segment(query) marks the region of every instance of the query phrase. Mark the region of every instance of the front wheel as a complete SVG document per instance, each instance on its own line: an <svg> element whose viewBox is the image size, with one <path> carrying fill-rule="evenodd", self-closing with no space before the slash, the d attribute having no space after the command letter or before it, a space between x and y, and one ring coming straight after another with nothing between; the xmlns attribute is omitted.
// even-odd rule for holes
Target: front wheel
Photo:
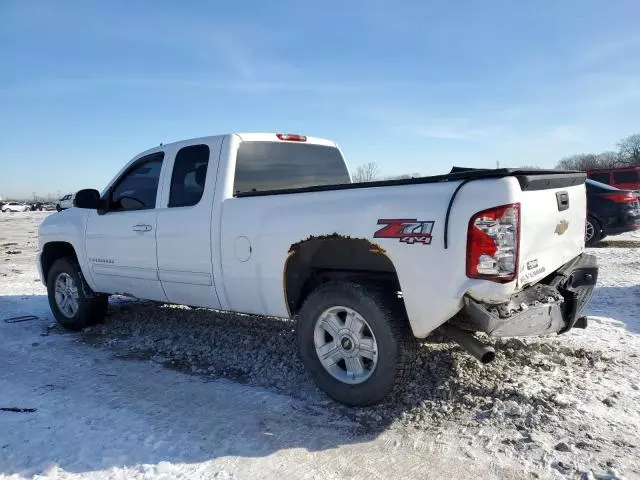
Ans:
<svg viewBox="0 0 640 480"><path fill-rule="evenodd" d="M410 367L414 363L416 343L398 299L389 294L370 287L348 282L329 282L314 290L305 301L298 315L297 336L301 359L319 388L336 400L349 406L365 406L379 402L392 390L402 384Z"/></svg>
<svg viewBox="0 0 640 480"><path fill-rule="evenodd" d="M59 212L63 209L61 208L60 205L56 205L56 211Z"/></svg>
<svg viewBox="0 0 640 480"><path fill-rule="evenodd" d="M94 293L86 283L76 262L68 258L61 258L55 262L48 273L47 282L48 298L51 309L58 323L65 328L72 330L79 330L103 321L108 307L108 296Z"/></svg>

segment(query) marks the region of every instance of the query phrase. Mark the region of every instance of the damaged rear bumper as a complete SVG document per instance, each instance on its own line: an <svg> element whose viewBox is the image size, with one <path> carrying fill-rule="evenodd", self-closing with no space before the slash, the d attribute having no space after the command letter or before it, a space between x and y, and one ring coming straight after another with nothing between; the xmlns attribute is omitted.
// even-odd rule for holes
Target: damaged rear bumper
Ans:
<svg viewBox="0 0 640 480"><path fill-rule="evenodd" d="M467 296L462 314L453 322L463 328L481 331L495 337L512 336L530 336L554 333L563 333L574 327L586 328L586 318L581 315L592 294L597 280L598 270L596 259L593 255L582 254L563 266L538 284L528 287L513 295L508 302L495 305L480 303Z"/></svg>

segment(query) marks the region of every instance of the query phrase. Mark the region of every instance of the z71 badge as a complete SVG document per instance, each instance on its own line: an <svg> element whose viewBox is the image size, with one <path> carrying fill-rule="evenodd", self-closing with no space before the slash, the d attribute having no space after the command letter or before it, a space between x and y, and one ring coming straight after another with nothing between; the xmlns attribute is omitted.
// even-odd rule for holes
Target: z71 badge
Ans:
<svg viewBox="0 0 640 480"><path fill-rule="evenodd" d="M431 235L435 221L420 221L416 219L379 219L377 225L386 225L374 233L374 238L394 238L404 243L411 244L419 243L425 245L430 245L432 237Z"/></svg>

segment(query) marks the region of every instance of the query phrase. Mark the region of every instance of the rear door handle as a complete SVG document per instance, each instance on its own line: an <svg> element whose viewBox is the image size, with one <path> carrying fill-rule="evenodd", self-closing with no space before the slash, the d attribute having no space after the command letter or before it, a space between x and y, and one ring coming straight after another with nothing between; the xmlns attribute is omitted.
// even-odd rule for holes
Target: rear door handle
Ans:
<svg viewBox="0 0 640 480"><path fill-rule="evenodd" d="M147 232L152 230L152 226L151 225L143 224L138 224L134 226L133 225L133 230L139 232Z"/></svg>

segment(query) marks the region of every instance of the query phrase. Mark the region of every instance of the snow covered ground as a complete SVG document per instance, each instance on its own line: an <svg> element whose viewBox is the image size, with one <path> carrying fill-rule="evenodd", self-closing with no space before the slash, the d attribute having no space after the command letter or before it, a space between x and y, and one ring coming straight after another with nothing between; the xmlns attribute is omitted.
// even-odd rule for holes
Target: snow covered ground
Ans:
<svg viewBox="0 0 640 480"><path fill-rule="evenodd" d="M0 215L0 478L93 478L108 479L131 478L325 478L640 478L640 234L613 237L591 251L598 256L601 267L598 288L589 307L590 327L560 336L536 339L496 341L498 360L483 367L454 346L436 338L424 344L409 386L381 405L367 409L351 409L335 404L315 389L297 358L291 321L230 315L205 310L113 299L106 324L76 335L53 328L44 288L37 279L34 257L37 246L37 226L47 213ZM33 313L39 319L18 323L6 323L3 318Z"/></svg>

